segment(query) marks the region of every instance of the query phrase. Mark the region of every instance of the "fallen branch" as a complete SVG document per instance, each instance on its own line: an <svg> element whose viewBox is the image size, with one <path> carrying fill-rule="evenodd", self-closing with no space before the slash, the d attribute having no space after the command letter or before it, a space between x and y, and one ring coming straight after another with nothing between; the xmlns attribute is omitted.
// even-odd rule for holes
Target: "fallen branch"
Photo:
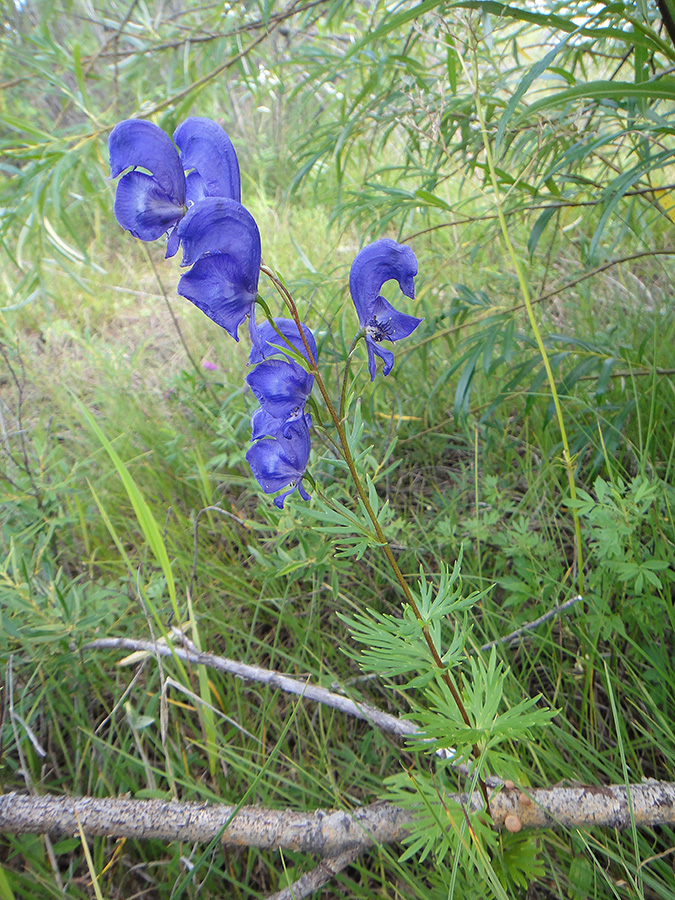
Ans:
<svg viewBox="0 0 675 900"><path fill-rule="evenodd" d="M480 647L481 651L486 651L503 643L509 643L514 642L525 633L537 627L547 621L551 618L562 613L584 599L581 595L578 595L555 607L536 619L525 624L519 628L505 636L485 644Z"/></svg>
<svg viewBox="0 0 675 900"><path fill-rule="evenodd" d="M351 851L360 852L375 844L397 843L405 836L413 821L414 812L382 801L350 811L317 810L310 813L249 807L193 802L57 796L34 796L11 793L0 796L0 833L48 834L55 838L78 834L80 826L85 836L195 842L209 842L218 836L227 846L243 846L304 852L330 859ZM490 802L495 828L509 830L598 826L622 829L631 826L632 819L640 827L675 824L675 783L650 781L630 785L630 805L625 785L560 787L523 792L516 787L493 793ZM482 793L446 795L443 804L456 803L473 812L484 809Z"/></svg>
<svg viewBox="0 0 675 900"><path fill-rule="evenodd" d="M400 737L416 733L420 730L412 722L395 717L365 703L357 703L344 696L312 684L307 680L295 679L277 672L197 650L194 644L185 638L180 639L184 645L168 643L162 640L158 641L117 638L102 638L87 643L82 649L102 649L125 650L150 655L171 656L193 664L200 664L235 676L247 681L255 681L272 687L336 709L351 716L370 722L382 730Z"/></svg>
<svg viewBox="0 0 675 900"><path fill-rule="evenodd" d="M300 900L314 893L355 860L360 854L362 850L349 850L336 857L321 860L315 868L299 877L295 882L278 892L268 896L265 900Z"/></svg>
<svg viewBox="0 0 675 900"><path fill-rule="evenodd" d="M295 679L272 670L247 664L199 650L187 637L179 633L177 637L181 644L170 644L163 640L157 641L122 638L107 638L97 639L83 646L82 650L95 649L126 650L149 656L172 656L192 664L200 664L238 677L244 680L263 683L275 688L336 709L343 713L368 722L383 731L402 737L419 733L420 729L411 721L399 718L367 704L351 700L344 696L312 684L307 680ZM471 768L463 764L453 764L453 768L465 776L472 776ZM495 787L503 783L501 778L487 775L484 780L489 787ZM435 752L444 759L452 759L453 751L442 749ZM140 660L141 656L135 656L133 660Z"/></svg>

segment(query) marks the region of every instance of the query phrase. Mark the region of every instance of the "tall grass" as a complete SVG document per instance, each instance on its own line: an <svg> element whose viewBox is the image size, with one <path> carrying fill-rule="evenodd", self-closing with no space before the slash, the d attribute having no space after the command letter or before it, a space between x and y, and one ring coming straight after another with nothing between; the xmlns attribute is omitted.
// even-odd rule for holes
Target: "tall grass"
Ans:
<svg viewBox="0 0 675 900"><path fill-rule="evenodd" d="M385 777L425 771L423 757L362 724L264 688L155 659L129 660L81 649L94 635L155 636L179 624L211 651L333 685L400 715L411 707L395 680L363 679L339 616L370 606L395 615L399 606L391 577L378 558L342 559L292 503L280 514L260 496L244 461L252 402L241 386L246 353L175 296L159 247L148 247L160 280L114 222L106 161L106 132L122 117L145 115L169 130L189 113L222 120L241 154L245 201L261 226L264 259L280 271L316 324L326 372L347 352L354 324L346 287L349 264L364 239L385 234L410 241L421 261L416 312L426 322L398 355L392 376L364 388L361 407L372 455L396 463L378 488L394 509L392 531L402 572L436 571L463 552L462 575L470 589L489 589L471 625L474 647L498 640L576 593L573 509L579 517L585 573L584 600L498 652L511 666L506 702L538 694L560 713L535 739L510 748L520 776L535 785L675 778L673 635L673 478L672 151L673 48L650 5L591 8L566 2L538 11L488 4L424 2L417 4L239 4L222 7L24 3L4 10L0 45L2 189L0 421L0 651L3 665L2 790L255 802L279 808L353 807L383 795ZM25 836L2 838L1 897L266 896L312 866L302 855L94 839L87 857L79 835L55 843ZM635 832L563 831L499 839L507 896L673 897L671 828ZM404 860L397 848L378 848L340 874L324 896L486 897L470 866ZM513 269L497 231L495 193L527 285L562 409L578 498L570 497L551 392ZM344 474L320 447L310 465L317 481L340 485ZM477 123L477 95L494 159L491 174ZM476 65L478 95L465 75Z"/></svg>

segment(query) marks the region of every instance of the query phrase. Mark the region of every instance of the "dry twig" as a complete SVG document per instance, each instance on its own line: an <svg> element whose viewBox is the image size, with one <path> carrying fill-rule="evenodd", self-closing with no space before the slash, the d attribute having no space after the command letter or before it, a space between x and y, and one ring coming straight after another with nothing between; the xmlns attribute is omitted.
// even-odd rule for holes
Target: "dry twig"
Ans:
<svg viewBox="0 0 675 900"><path fill-rule="evenodd" d="M581 595L577 595L561 604L554 607L538 618L525 624L519 628L505 636L487 643L480 647L481 651L486 651L497 645L514 641L527 632L537 627L557 615L565 611L584 599Z"/></svg>
<svg viewBox="0 0 675 900"><path fill-rule="evenodd" d="M170 644L163 640L156 641L122 638L101 638L88 643L82 649L119 649L147 655L174 656L180 660L194 664L199 664L234 675L244 680L260 682L275 688L336 709L343 713L369 722L383 731L401 737L418 734L420 729L411 721L399 718L370 705L352 700L306 681L295 679L277 672L201 651L182 633L174 628L174 634L183 646ZM453 767L457 772L468 777L472 775L471 767L456 762ZM484 776L487 787L495 787L504 783L498 776ZM436 750L437 755L445 759L452 759L454 751L443 749ZM141 657L134 656L134 661L139 661Z"/></svg>
<svg viewBox="0 0 675 900"><path fill-rule="evenodd" d="M268 896L265 900L300 900L312 894L324 885L355 860L360 854L360 850L349 850L337 856L321 860L316 867L309 872L304 874L289 886L274 894Z"/></svg>
<svg viewBox="0 0 675 900"><path fill-rule="evenodd" d="M179 637L183 646L160 641L120 638L107 638L97 639L83 646L82 650L95 649L125 650L149 655L171 656L186 662L203 665L235 676L245 680L266 684L273 688L324 704L354 717L371 722L382 730L400 736L416 733L419 729L411 722L400 719L367 704L355 702L344 696L302 680L291 678L278 672L197 650L196 646L184 636Z"/></svg>

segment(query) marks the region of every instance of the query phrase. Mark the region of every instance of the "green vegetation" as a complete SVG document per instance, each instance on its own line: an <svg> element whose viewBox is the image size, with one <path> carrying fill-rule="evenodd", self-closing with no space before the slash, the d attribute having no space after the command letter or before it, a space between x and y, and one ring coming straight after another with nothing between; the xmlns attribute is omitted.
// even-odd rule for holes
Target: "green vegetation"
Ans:
<svg viewBox="0 0 675 900"><path fill-rule="evenodd" d="M675 333L672 256L675 251L675 47L652 2L619 3L377 2L186 4L25 0L2 9L0 40L0 637L2 791L241 801L282 809L352 808L382 797L425 805L427 816L407 848L381 847L359 858L323 889L322 897L675 898L673 828L479 833L488 856L439 826L440 793L456 789L457 777L420 743L402 744L361 722L269 688L163 660L85 648L95 637L161 638L178 624L204 650L332 686L399 716L414 710L420 723L453 722L447 697L409 681L369 649L372 621L399 620L404 599L383 554L343 531L336 544L317 527L318 491L307 508L295 496L280 513L258 489L245 461L253 401L242 387L247 351L175 293L176 267L163 260L163 247L137 243L114 222L105 140L119 119L146 116L169 132L191 113L222 121L240 154L243 200L260 224L264 261L282 275L319 342L321 368L333 393L357 324L347 285L350 263L361 244L385 235L411 243L421 265L412 312L426 320L408 341L397 344L394 371L370 385L363 350L356 351L350 428L363 421L362 464L386 513L386 533L409 584L441 582L460 555L464 595L479 592L471 609L459 601L438 632L446 650L459 627L471 655L462 672L503 695L490 770L526 786L675 779L675 490ZM54 843L31 835L1 838L0 898L266 897L314 866L311 856L94 838L88 857L77 835ZM331 500L355 508L348 472L316 437L309 472ZM490 655L478 651L581 593L583 600ZM558 712L511 734L508 713L536 704ZM276 292L263 278L260 291L272 305ZM491 698L470 696L478 710Z"/></svg>

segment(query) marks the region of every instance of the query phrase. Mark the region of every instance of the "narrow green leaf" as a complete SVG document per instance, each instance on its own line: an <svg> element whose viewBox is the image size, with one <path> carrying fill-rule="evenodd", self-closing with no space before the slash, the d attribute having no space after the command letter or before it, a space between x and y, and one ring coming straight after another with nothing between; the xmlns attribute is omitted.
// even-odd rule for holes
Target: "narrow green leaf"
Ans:
<svg viewBox="0 0 675 900"><path fill-rule="evenodd" d="M672 158L675 154L675 150L666 150L656 156L651 157L635 166L612 182L606 190L608 199L605 204L590 245L588 256L593 259L606 224L610 216L629 188L645 174L653 171Z"/></svg>
<svg viewBox="0 0 675 900"><path fill-rule="evenodd" d="M423 201L427 205L436 207L451 212L452 208L448 203L427 190L422 189L418 189L413 196Z"/></svg>
<svg viewBox="0 0 675 900"><path fill-rule="evenodd" d="M73 66L82 101L86 105L88 105L88 99L84 73L81 58L81 50L79 44L75 43L73 47Z"/></svg>
<svg viewBox="0 0 675 900"><path fill-rule="evenodd" d="M558 207L549 207L541 213L534 225L529 236L527 245L530 258L532 258L539 241L546 227L557 211Z"/></svg>
<svg viewBox="0 0 675 900"><path fill-rule="evenodd" d="M446 33L445 42L447 46L447 67L450 89L453 94L456 94L457 90L457 78L458 56L457 52L454 46L454 40L452 36Z"/></svg>
<svg viewBox="0 0 675 900"><path fill-rule="evenodd" d="M471 390L471 384L474 376L477 363L483 351L483 347L481 343L468 358L465 364L457 384L455 395L453 410L455 416L458 416L468 411L468 407Z"/></svg>
<svg viewBox="0 0 675 900"><path fill-rule="evenodd" d="M612 357L608 357L602 364L596 387L596 396L600 396L606 392L610 379L612 369L617 360Z"/></svg>
<svg viewBox="0 0 675 900"><path fill-rule="evenodd" d="M15 900L15 896L7 878L4 868L0 864L0 900Z"/></svg>
<svg viewBox="0 0 675 900"><path fill-rule="evenodd" d="M495 140L495 158L498 158L502 139L518 105L525 94L534 82L553 62L559 53L563 50L574 33L574 32L565 37L550 51L540 60L532 66L520 81L501 116Z"/></svg>
<svg viewBox="0 0 675 900"><path fill-rule="evenodd" d="M628 98L645 98L651 100L675 100L675 78L666 76L655 81L644 83L597 80L584 83L559 91L554 92L532 103L517 117L516 122L520 123L534 114L539 113L554 107L562 107L575 100L611 100L623 105Z"/></svg>
<svg viewBox="0 0 675 900"><path fill-rule="evenodd" d="M160 530L146 502L124 463L91 414L77 397L73 396L73 401L82 416L108 454L119 475L134 509L141 530L157 562L161 568L165 578L170 599L177 621L181 619L177 603L176 589L171 566Z"/></svg>

